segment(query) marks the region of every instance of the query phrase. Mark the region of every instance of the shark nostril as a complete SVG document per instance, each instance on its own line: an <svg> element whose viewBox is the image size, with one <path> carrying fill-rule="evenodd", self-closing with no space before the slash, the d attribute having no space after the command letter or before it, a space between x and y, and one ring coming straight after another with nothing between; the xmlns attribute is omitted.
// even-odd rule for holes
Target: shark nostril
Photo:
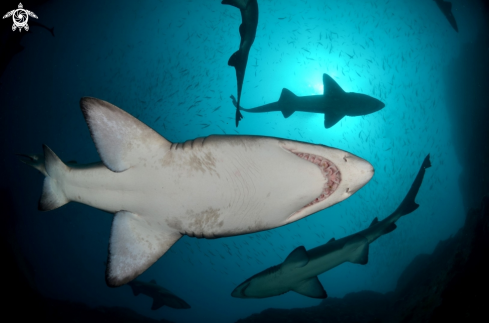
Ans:
<svg viewBox="0 0 489 323"><path fill-rule="evenodd" d="M346 191L347 194L349 192L349 188L347 188Z"/></svg>
<svg viewBox="0 0 489 323"><path fill-rule="evenodd" d="M346 162L347 162L347 160L346 156L342 158L344 159L343 160Z"/></svg>

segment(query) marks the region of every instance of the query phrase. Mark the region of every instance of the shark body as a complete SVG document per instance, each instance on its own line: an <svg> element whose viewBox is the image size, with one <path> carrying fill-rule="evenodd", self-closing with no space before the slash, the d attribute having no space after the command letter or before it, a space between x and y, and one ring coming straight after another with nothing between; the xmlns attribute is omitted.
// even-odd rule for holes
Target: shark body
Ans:
<svg viewBox="0 0 489 323"><path fill-rule="evenodd" d="M112 225L106 273L106 281L109 286L119 286L134 279L154 263L183 235L201 238L214 238L238 235L270 229L290 223L342 201L353 194L370 180L374 171L370 163L350 153L330 147L270 137L246 136L212 136L188 141L184 143L171 143L142 122L110 103L93 98L81 98L80 105L102 162L84 165L63 163L48 146L43 146L44 152L38 155L22 155L25 163L37 169L46 176L38 208L43 211L52 210L71 201L82 203L115 214Z"/></svg>
<svg viewBox="0 0 489 323"><path fill-rule="evenodd" d="M395 223L401 216L411 213L420 206L414 201L423 179L426 168L431 166L428 154L425 159L407 195L397 209L381 222L376 217L368 228L355 234L336 240L332 238L328 243L307 251L301 246L292 251L282 264L271 267L255 275L236 287L232 293L232 297L243 298L263 298L275 296L291 291L313 298L326 298L327 295L317 276L345 262L350 262L360 264L367 264L368 258L369 244L383 235L396 229Z"/></svg>
<svg viewBox="0 0 489 323"><path fill-rule="evenodd" d="M381 110L385 105L383 102L367 95L353 92L345 92L328 74L323 74L324 94L299 97L294 94L289 90L284 88L278 101L254 108L250 109L240 108L241 110L252 113L259 113L277 111L281 111L284 117L287 118L295 112L298 111L316 113L321 113L325 115L324 125L326 129L333 126L345 116L359 116L368 114ZM238 105L233 96L231 96L234 106Z"/></svg>
<svg viewBox="0 0 489 323"><path fill-rule="evenodd" d="M458 27L454 16L452 12L452 3L450 2L445 1L441 0L434 0L445 17L446 17L450 24L457 33L458 31Z"/></svg>
<svg viewBox="0 0 489 323"><path fill-rule="evenodd" d="M177 296L168 290L158 285L155 280L152 280L148 283L137 280L134 280L128 283L131 288L135 296L142 294L146 295L153 298L153 303L151 309L156 310L160 308L165 305L175 309L187 309L192 307L182 299Z"/></svg>
<svg viewBox="0 0 489 323"><path fill-rule="evenodd" d="M257 0L223 0L222 4L231 5L237 7L240 11L242 19L242 23L239 28L239 32L241 38L239 50L234 53L230 58L227 65L235 67L236 72L238 103L236 109L236 127L238 127L239 122L243 117L240 111L239 106L244 78L250 49L255 39L258 22L258 15L259 17Z"/></svg>

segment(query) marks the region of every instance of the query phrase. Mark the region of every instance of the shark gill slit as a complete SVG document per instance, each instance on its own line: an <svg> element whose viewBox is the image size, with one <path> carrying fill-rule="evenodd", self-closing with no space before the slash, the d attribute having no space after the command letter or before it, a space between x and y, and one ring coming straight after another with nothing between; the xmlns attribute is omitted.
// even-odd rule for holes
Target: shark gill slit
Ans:
<svg viewBox="0 0 489 323"><path fill-rule="evenodd" d="M314 200L308 204L303 207L304 208L311 206L324 200L335 192L338 187L341 181L341 174L339 170L334 163L327 159L316 155L304 153L293 153L303 159L313 163L317 165L321 171L326 181L325 185L323 186L323 190L319 196Z"/></svg>

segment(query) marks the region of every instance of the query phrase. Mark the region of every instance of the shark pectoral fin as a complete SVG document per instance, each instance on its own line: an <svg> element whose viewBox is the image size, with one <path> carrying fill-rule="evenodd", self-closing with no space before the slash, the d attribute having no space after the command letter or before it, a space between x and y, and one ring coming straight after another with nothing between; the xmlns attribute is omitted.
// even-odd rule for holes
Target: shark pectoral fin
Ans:
<svg viewBox="0 0 489 323"><path fill-rule="evenodd" d="M129 285L131 288L134 296L138 296L141 292L139 288L136 285L129 283Z"/></svg>
<svg viewBox="0 0 489 323"><path fill-rule="evenodd" d="M292 290L302 295L313 298L320 298L322 299L327 298L327 294L319 280L317 276L315 276L305 281L304 283L297 287Z"/></svg>
<svg viewBox="0 0 489 323"><path fill-rule="evenodd" d="M384 231L383 234L386 234L391 232L395 230L397 227L395 223L391 223Z"/></svg>
<svg viewBox="0 0 489 323"><path fill-rule="evenodd" d="M325 73L323 75L323 92L324 96L337 96L345 94L343 90L330 76Z"/></svg>
<svg viewBox="0 0 489 323"><path fill-rule="evenodd" d="M237 68L240 63L240 50L239 50L232 54L228 61L228 66L232 66L236 68Z"/></svg>
<svg viewBox="0 0 489 323"><path fill-rule="evenodd" d="M282 113L285 119L291 116L295 111L296 106L295 108L294 102L297 98L297 96L289 90L285 88L283 88L278 102Z"/></svg>
<svg viewBox="0 0 489 323"><path fill-rule="evenodd" d="M309 262L309 257L306 250L303 245L293 250L284 261L282 265L282 267L284 270L303 267L304 266Z"/></svg>
<svg viewBox="0 0 489 323"><path fill-rule="evenodd" d="M125 284L137 277L160 258L182 235L175 231L156 231L160 228L153 228L142 216L126 211L118 211L115 216L112 225L111 236L109 242L109 248L108 263L106 271L106 281L108 286L115 287Z"/></svg>
<svg viewBox="0 0 489 323"><path fill-rule="evenodd" d="M345 116L346 115L341 115L334 113L329 112L325 113L325 117L324 124L325 128L329 128L333 126Z"/></svg>
<svg viewBox="0 0 489 323"><path fill-rule="evenodd" d="M160 308L165 305L164 299L161 297L156 297L152 299L154 300L153 301L152 305L151 310L156 310Z"/></svg>
<svg viewBox="0 0 489 323"><path fill-rule="evenodd" d="M142 156L151 156L160 149L169 149L172 144L146 125L126 112L111 104L105 101L94 98L85 97L80 100L80 106L99 154L106 167L115 172L121 172L139 163Z"/></svg>
<svg viewBox="0 0 489 323"><path fill-rule="evenodd" d="M363 265L368 263L368 259L369 245L368 241L365 237L363 242L356 251L352 253L351 257L350 262Z"/></svg>

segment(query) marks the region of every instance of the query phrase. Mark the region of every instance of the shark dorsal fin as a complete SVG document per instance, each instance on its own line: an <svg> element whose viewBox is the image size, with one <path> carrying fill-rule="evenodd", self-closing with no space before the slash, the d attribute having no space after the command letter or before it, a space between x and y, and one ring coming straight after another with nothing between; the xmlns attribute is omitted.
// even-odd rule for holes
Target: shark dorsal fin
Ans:
<svg viewBox="0 0 489 323"><path fill-rule="evenodd" d="M335 241L335 238L334 237L330 239L327 243L329 243Z"/></svg>
<svg viewBox="0 0 489 323"><path fill-rule="evenodd" d="M305 266L309 262L309 258L306 250L304 246L300 246L292 251L284 261L282 265L283 270L284 269L295 268L299 268Z"/></svg>
<svg viewBox="0 0 489 323"><path fill-rule="evenodd" d="M125 284L137 277L158 260L181 236L179 232L161 228L157 231L142 217L136 214L126 211L118 211L114 217L109 242L109 246L108 265L106 271L106 281L108 286L115 287ZM145 240L140 240L142 236Z"/></svg>
<svg viewBox="0 0 489 323"><path fill-rule="evenodd" d="M369 227L370 227L378 223L379 222L377 217L375 217L371 223Z"/></svg>
<svg viewBox="0 0 489 323"><path fill-rule="evenodd" d="M313 298L320 298L322 299L327 298L327 294L322 285L316 275L315 277L310 278L304 282L299 286L293 289L296 292L302 295Z"/></svg>
<svg viewBox="0 0 489 323"><path fill-rule="evenodd" d="M346 94L343 90L330 76L325 73L324 72L323 77L324 96L336 96Z"/></svg>
<svg viewBox="0 0 489 323"><path fill-rule="evenodd" d="M141 156L150 156L160 149L168 150L172 144L152 129L131 115L115 106L105 101L94 98L85 97L80 100L80 106L99 154L105 166L115 172L121 172L129 168L137 165L140 161Z"/></svg>
<svg viewBox="0 0 489 323"><path fill-rule="evenodd" d="M325 128L329 128L333 126L342 119L345 115L341 115L334 113L330 112L326 112L325 114L325 118L324 123Z"/></svg>
<svg viewBox="0 0 489 323"><path fill-rule="evenodd" d="M157 284L156 280L152 279L150 282L150 284L152 284L157 285Z"/></svg>
<svg viewBox="0 0 489 323"><path fill-rule="evenodd" d="M297 98L297 96L289 90L285 88L282 89L281 95L278 102L279 102L281 107L283 107L281 111L285 119L286 118L287 118L295 112L295 108L294 102Z"/></svg>

